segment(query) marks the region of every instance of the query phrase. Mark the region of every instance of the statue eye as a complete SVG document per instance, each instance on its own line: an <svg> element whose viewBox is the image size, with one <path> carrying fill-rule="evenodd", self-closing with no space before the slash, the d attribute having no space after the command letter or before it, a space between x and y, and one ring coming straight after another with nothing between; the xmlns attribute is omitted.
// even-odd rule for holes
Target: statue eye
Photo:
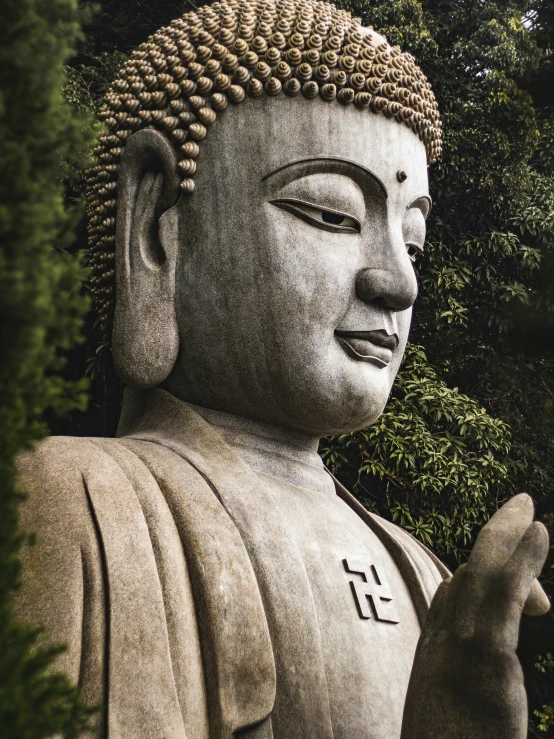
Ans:
<svg viewBox="0 0 554 739"><path fill-rule="evenodd" d="M426 231L425 219L421 210L417 207L410 207L406 213L402 225L404 241L410 260L415 263L418 257L423 254Z"/></svg>
<svg viewBox="0 0 554 739"><path fill-rule="evenodd" d="M360 222L352 216L341 212L329 209L325 209L315 204L300 200L291 198L271 200L270 202L274 205L279 208L295 215L311 225L333 232L352 233L360 233L361 229Z"/></svg>
<svg viewBox="0 0 554 739"><path fill-rule="evenodd" d="M419 245L411 243L406 243L406 247L410 260L415 263L419 257L423 254L423 249Z"/></svg>
<svg viewBox="0 0 554 739"><path fill-rule="evenodd" d="M336 225L343 225L346 220L347 220L346 216L336 213L329 211L321 211L322 218L325 223Z"/></svg>

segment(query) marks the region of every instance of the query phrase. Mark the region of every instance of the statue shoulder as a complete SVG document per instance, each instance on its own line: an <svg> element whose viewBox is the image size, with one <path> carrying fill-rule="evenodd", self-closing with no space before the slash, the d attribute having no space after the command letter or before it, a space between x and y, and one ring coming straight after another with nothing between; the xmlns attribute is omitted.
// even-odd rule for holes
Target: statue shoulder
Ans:
<svg viewBox="0 0 554 739"><path fill-rule="evenodd" d="M90 704L102 701L102 672L105 625L105 586L102 551L96 522L87 492L86 477L92 469L107 479L110 472L109 457L90 439L74 437L49 437L20 456L17 463L17 487L23 498L18 510L22 531L32 535L31 545L22 546L19 553L21 586L13 595L13 605L15 616L30 624L44 629L44 643L64 643L67 650L57 658L56 667L64 671L76 682L87 674L83 693ZM95 656L92 660L82 651L85 629L88 648ZM87 616L84 620L85 601Z"/></svg>
<svg viewBox="0 0 554 739"><path fill-rule="evenodd" d="M428 609L437 589L443 580L449 578L451 574L446 566L439 560L437 556L411 534L395 524L375 514L367 512L366 521L387 548L395 561L409 589L421 623L424 622Z"/></svg>
<svg viewBox="0 0 554 739"><path fill-rule="evenodd" d="M442 580L451 576L451 572L447 568L433 552L415 537L401 527L374 514L370 514L374 519L378 519L380 525L386 529L390 535L394 537L403 548L409 552L412 559L420 562L433 573L439 585Z"/></svg>
<svg viewBox="0 0 554 739"><path fill-rule="evenodd" d="M364 521L379 539L394 560L408 587L421 624L425 619L429 606L440 583L449 577L451 573L434 554L413 536L395 524L367 510L339 481L335 479L335 485L338 496Z"/></svg>
<svg viewBox="0 0 554 739"><path fill-rule="evenodd" d="M93 438L56 436L44 439L17 459L17 489L25 497L19 509L23 527L28 530L36 531L45 527L50 521L59 520L66 521L71 514L89 516L84 480L87 473L94 469L99 475L109 475L109 455L95 443ZM113 439L107 441L117 444L117 440Z"/></svg>
<svg viewBox="0 0 554 739"><path fill-rule="evenodd" d="M422 573L426 570L432 581L436 581L436 587L445 579L451 576L450 572L434 553L408 532L399 526L368 510L335 478L334 479L337 494L345 503L357 513L389 549L393 549L398 553L396 558L409 560L414 568ZM433 591L433 586L429 583L429 588ZM424 578L429 582L429 578Z"/></svg>

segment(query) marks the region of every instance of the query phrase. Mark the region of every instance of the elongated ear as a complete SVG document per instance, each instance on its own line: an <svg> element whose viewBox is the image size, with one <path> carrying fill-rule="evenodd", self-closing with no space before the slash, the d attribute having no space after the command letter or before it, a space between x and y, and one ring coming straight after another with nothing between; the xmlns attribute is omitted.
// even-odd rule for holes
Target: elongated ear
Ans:
<svg viewBox="0 0 554 739"><path fill-rule="evenodd" d="M178 220L175 205L179 192L178 161L176 153L165 137L157 131L146 129L134 134L127 142L121 161L118 182L118 205L116 231L116 297L112 344L115 368L122 381L129 385L140 388L152 388L163 382L172 370L179 348L179 339L174 300L175 288L175 271L178 243Z"/></svg>

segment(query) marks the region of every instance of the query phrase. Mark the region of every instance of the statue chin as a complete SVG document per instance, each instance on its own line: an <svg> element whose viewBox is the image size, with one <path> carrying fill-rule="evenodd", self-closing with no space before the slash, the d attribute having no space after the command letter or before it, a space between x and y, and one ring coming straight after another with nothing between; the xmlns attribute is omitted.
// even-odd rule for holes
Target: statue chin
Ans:
<svg viewBox="0 0 554 739"><path fill-rule="evenodd" d="M334 338L324 349L316 337L304 335L304 351L299 351L294 341L289 351L274 357L272 362L261 361L260 355L251 356L242 373L236 373L237 383L232 384L233 374L228 365L224 370L210 357L202 356L201 348L195 362L181 353L172 372L162 387L177 397L193 405L304 432L319 437L354 431L374 423L383 411L389 396L404 348L399 344L389 364L385 365L375 355L383 352L382 347L369 348L371 343L359 340L356 346L367 354L352 357L353 351ZM204 372L190 371L202 366ZM304 361L305 353L309 353L310 361ZM235 344L229 342L229 354ZM216 377L227 379L217 383ZM213 376L214 382L205 381Z"/></svg>
<svg viewBox="0 0 554 739"><path fill-rule="evenodd" d="M272 407L268 408L260 407L254 412L250 405L219 402L202 402L197 398L186 393L185 401L197 406L234 415L239 418L248 419L302 432L317 438L338 434L353 432L374 424L378 419L385 408L387 397L378 398L374 395L338 397L329 400L327 396L305 398L300 407L282 407L279 412ZM165 385L176 397L180 397L178 393L172 391L170 386Z"/></svg>
<svg viewBox="0 0 554 739"><path fill-rule="evenodd" d="M339 406L333 408L334 416L329 415L329 423L328 428L332 428L332 430L321 433L320 436L326 436L334 434L349 433L360 430L373 424L379 419L386 405L388 397L382 399L381 401L373 396L364 398L362 403L353 404L346 418L343 407Z"/></svg>

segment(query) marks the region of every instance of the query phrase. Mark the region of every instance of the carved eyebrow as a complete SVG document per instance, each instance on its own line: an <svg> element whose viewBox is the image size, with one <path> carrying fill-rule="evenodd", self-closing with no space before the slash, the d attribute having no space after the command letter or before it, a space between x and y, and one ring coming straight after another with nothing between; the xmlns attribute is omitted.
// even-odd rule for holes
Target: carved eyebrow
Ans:
<svg viewBox="0 0 554 739"><path fill-rule="evenodd" d="M379 187L384 195L385 199L389 197L385 186L382 180L371 170L355 161L336 156L316 156L295 160L285 164L268 173L263 176L261 181L263 182L274 175L290 167L312 162L318 162L341 163L354 167L363 173L367 177L374 181Z"/></svg>
<svg viewBox="0 0 554 739"><path fill-rule="evenodd" d="M433 203L432 199L430 195L426 193L419 193L413 197L406 207L406 211L413 207L417 207L420 201L425 201L427 204L427 211L423 214L425 219L427 219L431 211Z"/></svg>

